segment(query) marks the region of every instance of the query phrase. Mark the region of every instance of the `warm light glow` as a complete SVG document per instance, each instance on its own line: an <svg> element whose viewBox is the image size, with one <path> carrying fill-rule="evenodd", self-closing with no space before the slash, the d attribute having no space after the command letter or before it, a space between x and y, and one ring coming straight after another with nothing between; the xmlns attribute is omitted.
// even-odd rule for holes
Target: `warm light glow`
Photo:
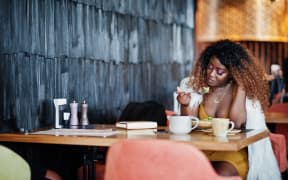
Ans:
<svg viewBox="0 0 288 180"><path fill-rule="evenodd" d="M276 0L274 1L266 0L214 0L197 0L196 23L196 36L198 41L214 41L226 38L237 41L265 41L284 42L288 42L288 0Z"/></svg>

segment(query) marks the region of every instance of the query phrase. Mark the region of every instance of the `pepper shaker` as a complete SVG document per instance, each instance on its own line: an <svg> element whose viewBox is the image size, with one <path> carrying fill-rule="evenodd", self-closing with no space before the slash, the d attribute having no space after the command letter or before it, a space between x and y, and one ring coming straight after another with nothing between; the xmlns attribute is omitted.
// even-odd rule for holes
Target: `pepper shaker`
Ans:
<svg viewBox="0 0 288 180"><path fill-rule="evenodd" d="M78 118L78 102L77 104L75 100L71 103L70 104L71 113L70 120L70 124L71 126L75 126L79 125Z"/></svg>
<svg viewBox="0 0 288 180"><path fill-rule="evenodd" d="M87 114L88 110L88 105L85 100L84 100L82 104L81 105L81 117L80 124L83 126L90 124L89 123Z"/></svg>

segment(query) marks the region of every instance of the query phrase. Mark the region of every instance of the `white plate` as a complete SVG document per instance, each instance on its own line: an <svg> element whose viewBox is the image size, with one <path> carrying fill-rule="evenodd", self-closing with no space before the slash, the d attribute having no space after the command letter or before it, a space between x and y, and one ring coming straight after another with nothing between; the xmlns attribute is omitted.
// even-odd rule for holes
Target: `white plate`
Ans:
<svg viewBox="0 0 288 180"><path fill-rule="evenodd" d="M228 133L227 135L234 135L241 132L241 129L234 129L229 132ZM200 131L207 133L211 133L214 131L211 129L203 129Z"/></svg>
<svg viewBox="0 0 288 180"><path fill-rule="evenodd" d="M241 129L235 129L231 130L229 133L228 131L228 135L233 135L237 134L241 132Z"/></svg>

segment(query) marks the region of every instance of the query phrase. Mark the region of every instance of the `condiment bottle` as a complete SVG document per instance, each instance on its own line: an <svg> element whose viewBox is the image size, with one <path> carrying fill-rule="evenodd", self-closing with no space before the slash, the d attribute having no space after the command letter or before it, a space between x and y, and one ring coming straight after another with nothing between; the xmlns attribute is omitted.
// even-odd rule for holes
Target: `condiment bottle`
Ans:
<svg viewBox="0 0 288 180"><path fill-rule="evenodd" d="M78 102L77 104L75 100L71 103L70 104L71 115L70 118L71 116L70 120L70 124L71 126L75 126L79 125L78 114Z"/></svg>
<svg viewBox="0 0 288 180"><path fill-rule="evenodd" d="M81 105L81 115L80 124L83 126L85 126L89 124L87 113L88 111L88 105L85 100L84 100L82 104Z"/></svg>

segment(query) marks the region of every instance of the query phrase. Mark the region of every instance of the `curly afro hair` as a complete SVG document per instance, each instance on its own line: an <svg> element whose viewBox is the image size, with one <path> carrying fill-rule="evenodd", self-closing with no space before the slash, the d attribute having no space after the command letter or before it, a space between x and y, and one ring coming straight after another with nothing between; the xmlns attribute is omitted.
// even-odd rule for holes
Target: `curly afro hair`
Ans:
<svg viewBox="0 0 288 180"><path fill-rule="evenodd" d="M269 105L269 100L268 102L269 94L269 89L268 82L265 77L265 72L263 68L259 65L256 59L250 52L250 51L239 44L228 40L222 40L214 43L207 47L201 54L199 58L196 62L195 66L192 72L188 86L192 86L196 91L200 91L202 87L207 87L208 85L206 81L207 79L207 67L211 59L211 58L215 57L227 68L231 75L233 81L237 84L241 84L244 88L246 92L248 98L255 100L259 100L263 110L266 111Z"/></svg>

